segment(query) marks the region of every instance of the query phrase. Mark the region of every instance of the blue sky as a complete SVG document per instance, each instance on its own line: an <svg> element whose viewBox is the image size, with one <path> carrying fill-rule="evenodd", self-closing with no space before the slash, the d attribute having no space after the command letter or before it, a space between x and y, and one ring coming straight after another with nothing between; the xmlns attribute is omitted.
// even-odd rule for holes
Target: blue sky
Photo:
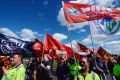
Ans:
<svg viewBox="0 0 120 80"><path fill-rule="evenodd" d="M32 40L35 38L37 38L43 41L44 41L45 35L47 33L52 35L63 43L69 46L70 45L68 40L67 37L67 28L65 24L65 21L62 9L62 5L61 1L65 1L68 2L71 0L0 0L0 33L6 34L7 35L12 36L23 39L24 40ZM80 23L82 24L78 24L70 26L69 28L71 40L73 44L73 47L76 48L76 42L78 41L86 45L87 46L91 47L90 32L90 31L89 27L87 23ZM119 0L74 0L71 2L80 3L95 4L95 5L107 7L119 8L120 6L120 2ZM105 38L101 37L99 42L99 39L98 39L94 42L96 48L96 44L97 44L101 45L107 49L106 46L106 42L102 41L100 40L105 40L103 39ZM115 39L117 40L112 41L112 43L117 44L117 43L120 44L120 43L119 39ZM111 42L108 43L110 45ZM104 1L104 3L102 2ZM119 46L118 44L117 46ZM98 45L97 47L99 47Z"/></svg>
<svg viewBox="0 0 120 80"><path fill-rule="evenodd" d="M20 37L21 34L19 34L21 30L26 29L28 29L34 32L37 32L36 37L43 41L44 40L44 36L47 32L48 33L52 35L55 33L60 33L66 35L67 33L67 28L63 26L60 25L58 20L57 19L58 14L60 9L62 6L61 0L56 0L52 1L48 0L1 0L0 3L0 12L1 10L0 16L1 20L0 18L0 25L1 29L3 28L7 28L13 32L18 36ZM75 35L73 34L77 31L71 31L72 35L71 33L71 39L77 39L75 38L79 36L80 35ZM63 43L69 42L67 41L63 41ZM82 37L82 39L86 37L82 36L80 38ZM40 34L42 35L37 35ZM3 32L2 30L1 32ZM79 32L78 30L77 32Z"/></svg>
<svg viewBox="0 0 120 80"><path fill-rule="evenodd" d="M37 32L41 34L45 34L46 32L52 34L56 32L65 32L65 30L62 26L61 28L58 22L56 17L58 13L59 9L61 5L59 0L55 0L51 2L52 1L42 0L1 0L0 3L0 12L1 10L0 17L1 17L0 22L0 26L2 27L6 27L8 28L14 32L18 32L24 28L26 28L32 30L33 32ZM56 30L53 30L54 29Z"/></svg>

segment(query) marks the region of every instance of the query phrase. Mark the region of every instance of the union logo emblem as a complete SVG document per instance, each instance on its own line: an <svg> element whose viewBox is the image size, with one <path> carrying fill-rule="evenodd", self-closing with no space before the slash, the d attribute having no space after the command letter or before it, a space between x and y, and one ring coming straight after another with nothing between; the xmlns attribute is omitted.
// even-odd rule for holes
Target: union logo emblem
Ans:
<svg viewBox="0 0 120 80"><path fill-rule="evenodd" d="M69 14L75 16L79 16L80 13L76 8L72 7L73 8L69 8L68 11Z"/></svg>
<svg viewBox="0 0 120 80"><path fill-rule="evenodd" d="M101 20L98 20L97 22L99 27L101 31L103 31L105 34L112 35L116 34L120 29L120 22L118 21L113 20L110 18L105 18Z"/></svg>
<svg viewBox="0 0 120 80"><path fill-rule="evenodd" d="M13 38L7 37L6 38L6 39L1 40L1 44L3 45L0 45L0 47L3 53L8 54L17 53L21 52L21 48L24 46L24 42L21 41Z"/></svg>

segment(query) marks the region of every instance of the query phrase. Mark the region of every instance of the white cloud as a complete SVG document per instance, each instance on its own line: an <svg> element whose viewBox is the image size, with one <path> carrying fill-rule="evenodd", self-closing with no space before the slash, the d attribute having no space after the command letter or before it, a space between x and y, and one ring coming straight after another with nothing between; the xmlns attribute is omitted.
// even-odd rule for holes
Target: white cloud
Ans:
<svg viewBox="0 0 120 80"><path fill-rule="evenodd" d="M33 32L32 30L25 28L21 30L20 29L20 33L19 31L16 33L9 29L5 27L4 28L0 28L0 33L4 34L5 35L10 36L21 39L26 41L30 41L37 37L38 36L43 36L43 35L39 33L39 35L37 32Z"/></svg>
<svg viewBox="0 0 120 80"><path fill-rule="evenodd" d="M63 10L63 8L61 8L58 14L57 19L59 23L60 21L60 25L65 26L66 26L66 22Z"/></svg>
<svg viewBox="0 0 120 80"><path fill-rule="evenodd" d="M89 24L85 22L83 22L81 23L73 24L69 26L68 25L68 30L74 30L81 29L85 26Z"/></svg>
<svg viewBox="0 0 120 80"><path fill-rule="evenodd" d="M43 36L43 34L39 34L41 33L37 34L37 36Z"/></svg>
<svg viewBox="0 0 120 80"><path fill-rule="evenodd" d="M74 1L70 1L70 2L75 3L81 3L86 4L93 3L93 0L78 0Z"/></svg>
<svg viewBox="0 0 120 80"><path fill-rule="evenodd" d="M4 28L0 28L0 33L5 34L5 35L14 37L18 38L18 36L11 30L5 27Z"/></svg>
<svg viewBox="0 0 120 80"><path fill-rule="evenodd" d="M120 48L118 47L120 47L119 43L120 45L120 40L113 40L115 41L110 41L105 43L105 45L107 48L106 49L113 54L115 54L120 55Z"/></svg>
<svg viewBox="0 0 120 80"><path fill-rule="evenodd" d="M119 45L120 44L120 40L116 41L110 41L106 43L107 45L111 46L115 45Z"/></svg>
<svg viewBox="0 0 120 80"><path fill-rule="evenodd" d="M86 32L86 30L84 29L80 29L80 32Z"/></svg>
<svg viewBox="0 0 120 80"><path fill-rule="evenodd" d="M77 0L75 1L71 1L69 2L77 3L90 4L94 4L98 6L110 7L116 4L112 3L117 0Z"/></svg>
<svg viewBox="0 0 120 80"><path fill-rule="evenodd" d="M62 34L58 33L54 33L56 34L53 34L53 37L60 41L65 40L63 39L67 39L67 35Z"/></svg>
<svg viewBox="0 0 120 80"><path fill-rule="evenodd" d="M25 28L21 30L20 33L20 37L24 40L31 40L35 38L37 37L35 36L39 33L35 32L32 31L32 30Z"/></svg>
<svg viewBox="0 0 120 80"><path fill-rule="evenodd" d="M95 4L99 6L110 7L114 5L113 2L116 0L95 0Z"/></svg>
<svg viewBox="0 0 120 80"><path fill-rule="evenodd" d="M77 31L78 35L80 33L83 33L87 31L85 29L81 29Z"/></svg>

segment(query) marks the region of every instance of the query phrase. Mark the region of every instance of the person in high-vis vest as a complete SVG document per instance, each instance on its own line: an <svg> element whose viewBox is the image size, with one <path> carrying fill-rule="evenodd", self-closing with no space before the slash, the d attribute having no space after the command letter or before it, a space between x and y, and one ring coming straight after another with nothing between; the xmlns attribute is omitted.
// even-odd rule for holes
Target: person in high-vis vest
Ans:
<svg viewBox="0 0 120 80"><path fill-rule="evenodd" d="M113 67L113 75L115 76L116 80L120 80L120 55L117 60L117 64Z"/></svg>
<svg viewBox="0 0 120 80"><path fill-rule="evenodd" d="M71 57L68 59L70 64L69 63L69 68L70 72L69 70L70 78L69 76L70 80L78 80L79 70L81 70L81 67L78 62L75 62L75 59L72 57Z"/></svg>
<svg viewBox="0 0 120 80"><path fill-rule="evenodd" d="M89 62L86 58L82 58L80 62L80 64L82 68L78 77L78 80L100 80L99 76L97 76L99 75L94 72L90 70L89 66L90 66Z"/></svg>
<svg viewBox="0 0 120 80"><path fill-rule="evenodd" d="M24 80L25 78L25 73L26 71L24 65L22 64L23 58L21 54L14 53L13 56L12 63L11 61L11 66L7 71L6 68L3 67L3 70L4 74L2 78L2 80Z"/></svg>

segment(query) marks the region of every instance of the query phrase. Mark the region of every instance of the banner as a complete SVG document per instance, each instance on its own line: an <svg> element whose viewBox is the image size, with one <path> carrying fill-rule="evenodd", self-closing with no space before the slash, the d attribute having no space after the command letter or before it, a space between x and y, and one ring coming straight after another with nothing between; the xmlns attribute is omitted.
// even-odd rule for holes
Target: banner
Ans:
<svg viewBox="0 0 120 80"><path fill-rule="evenodd" d="M83 22L96 20L101 19L107 17L108 17L114 20L120 20L120 10L116 9L107 8L103 7L90 5L86 4L78 4L74 3L64 2L64 6L63 4L64 8L64 12L67 23L67 24L78 23Z"/></svg>
<svg viewBox="0 0 120 80"><path fill-rule="evenodd" d="M37 39L34 40L35 43L32 47L34 51L37 56L42 57L43 55L42 56L43 52L43 46L44 46L42 42L43 41L41 41Z"/></svg>
<svg viewBox="0 0 120 80"><path fill-rule="evenodd" d="M0 34L0 54L3 55L11 56L13 53L20 53L28 55L32 54L32 49L33 43L31 42L24 41L16 38L4 35L5 34Z"/></svg>
<svg viewBox="0 0 120 80"><path fill-rule="evenodd" d="M102 60L107 60L109 57L110 53L108 53L105 49L100 46L98 50L97 51L98 57L99 55Z"/></svg>
<svg viewBox="0 0 120 80"><path fill-rule="evenodd" d="M52 35L46 34L46 37L44 45L44 49L49 52L51 49L56 50L63 50L63 48L61 42L60 42L51 36Z"/></svg>

